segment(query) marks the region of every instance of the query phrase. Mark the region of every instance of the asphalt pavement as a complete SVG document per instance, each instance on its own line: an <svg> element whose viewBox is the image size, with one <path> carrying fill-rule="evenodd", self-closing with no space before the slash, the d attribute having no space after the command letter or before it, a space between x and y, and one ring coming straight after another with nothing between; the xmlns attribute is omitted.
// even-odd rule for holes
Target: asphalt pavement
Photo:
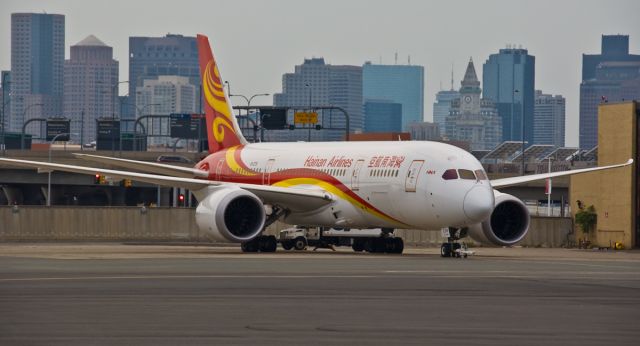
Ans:
<svg viewBox="0 0 640 346"><path fill-rule="evenodd" d="M470 345L638 345L640 337L640 252L591 252L561 249L477 249L477 255L466 259L446 259L439 256L436 249L409 249L405 255L376 255L346 251L280 252L273 254L242 254L236 247L184 246L139 246L111 244L0 244L0 344L95 345L129 344L142 345L283 345L361 345L437 344Z"/></svg>

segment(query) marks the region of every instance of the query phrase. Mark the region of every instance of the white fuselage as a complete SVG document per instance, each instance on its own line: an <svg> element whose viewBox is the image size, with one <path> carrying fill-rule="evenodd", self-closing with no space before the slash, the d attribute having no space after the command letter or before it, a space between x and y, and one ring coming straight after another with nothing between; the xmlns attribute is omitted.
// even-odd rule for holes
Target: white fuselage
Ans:
<svg viewBox="0 0 640 346"><path fill-rule="evenodd" d="M490 215L494 205L493 190L480 163L470 153L453 146L436 142L410 141L406 142L380 142L262 143L250 144L239 149L241 162L234 162L230 165L245 166L253 175L250 182L266 185L313 189L323 189L333 194L336 200L331 206L308 212L292 212L286 216L285 222L295 224L366 228L372 227L435 229L448 226L461 227L483 221ZM210 173L215 180L242 181L250 174L242 169L240 178L234 174L227 177L216 163L216 159L222 161L222 155L211 159ZM458 177L453 179L443 179L443 173L453 169ZM223 157L228 161L233 155L227 154Z"/></svg>

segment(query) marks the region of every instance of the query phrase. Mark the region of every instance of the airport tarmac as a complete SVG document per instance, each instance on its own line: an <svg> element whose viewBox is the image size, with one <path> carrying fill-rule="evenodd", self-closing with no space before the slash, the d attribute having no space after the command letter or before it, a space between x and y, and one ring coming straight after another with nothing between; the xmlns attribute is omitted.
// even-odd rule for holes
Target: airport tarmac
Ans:
<svg viewBox="0 0 640 346"><path fill-rule="evenodd" d="M0 244L0 344L27 344L84 345L89 344L206 345L359 344L572 345L637 345L640 339L640 257L639 251L610 252L560 249L494 248L475 248L477 255L466 259L441 258L437 249L408 249L405 255L386 255L324 250L267 254L244 254L236 247L99 244L6 244Z"/></svg>

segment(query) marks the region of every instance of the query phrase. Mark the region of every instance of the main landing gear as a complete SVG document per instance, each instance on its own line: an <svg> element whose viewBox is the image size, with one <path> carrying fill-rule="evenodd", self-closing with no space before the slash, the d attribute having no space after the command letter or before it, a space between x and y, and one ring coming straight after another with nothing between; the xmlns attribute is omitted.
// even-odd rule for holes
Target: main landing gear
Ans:
<svg viewBox="0 0 640 346"><path fill-rule="evenodd" d="M277 248L277 240L275 236L271 235L267 236L261 235L247 242L241 243L241 248L243 252L275 252Z"/></svg>
<svg viewBox="0 0 640 346"><path fill-rule="evenodd" d="M466 245L464 246L458 242L462 238L466 237L467 233L467 229L465 228L459 229L451 227L447 229L442 229L442 235L447 238L447 242L441 244L441 257L455 257L459 258L462 257L467 258L466 250Z"/></svg>

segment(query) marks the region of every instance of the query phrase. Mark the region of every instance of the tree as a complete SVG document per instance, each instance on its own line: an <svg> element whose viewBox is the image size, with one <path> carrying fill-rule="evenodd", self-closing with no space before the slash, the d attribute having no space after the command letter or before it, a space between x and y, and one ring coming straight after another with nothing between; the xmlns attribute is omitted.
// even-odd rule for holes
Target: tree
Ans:
<svg viewBox="0 0 640 346"><path fill-rule="evenodd" d="M579 211L575 213L575 222L579 225L583 232L587 235L593 230L597 222L597 215L595 209L593 205L586 208L581 207Z"/></svg>

